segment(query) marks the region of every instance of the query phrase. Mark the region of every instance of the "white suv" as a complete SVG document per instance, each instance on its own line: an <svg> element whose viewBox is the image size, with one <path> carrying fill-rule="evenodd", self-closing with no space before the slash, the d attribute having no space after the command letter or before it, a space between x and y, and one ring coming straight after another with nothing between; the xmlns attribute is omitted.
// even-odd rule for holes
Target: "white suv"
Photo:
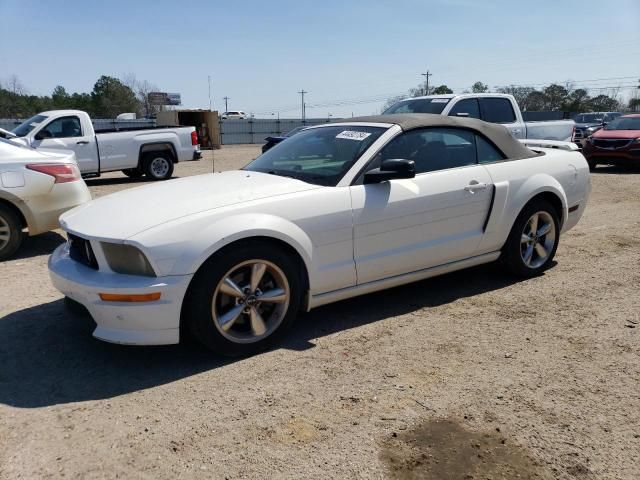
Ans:
<svg viewBox="0 0 640 480"><path fill-rule="evenodd" d="M91 199L90 193L80 174L75 158L74 152L68 151L48 152L35 150L29 147L20 146L0 138L0 261L8 258L16 252L20 246L24 236L23 229L27 229L30 236L59 228L58 218L62 213Z"/></svg>
<svg viewBox="0 0 640 480"><path fill-rule="evenodd" d="M227 111L229 112L224 112L222 115L222 119L246 119L248 116L245 112L241 111Z"/></svg>

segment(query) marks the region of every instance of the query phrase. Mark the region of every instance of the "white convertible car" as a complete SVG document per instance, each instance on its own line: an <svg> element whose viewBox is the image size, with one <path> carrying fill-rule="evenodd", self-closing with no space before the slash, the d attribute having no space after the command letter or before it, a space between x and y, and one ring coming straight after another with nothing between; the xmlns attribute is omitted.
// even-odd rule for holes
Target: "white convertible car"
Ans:
<svg viewBox="0 0 640 480"><path fill-rule="evenodd" d="M49 262L52 281L59 290L88 309L97 325L93 336L110 342L144 345L177 343L185 328L214 351L231 355L251 354L272 344L295 319L300 309L308 310L328 303L500 259L514 274L527 277L539 274L551 264L561 233L575 226L584 211L590 189L589 168L580 152L548 148L529 149L512 137L504 127L472 119L417 114L367 117L309 128L274 147L241 170L197 176L129 190L94 200L63 215L60 221L70 240L55 251Z"/></svg>

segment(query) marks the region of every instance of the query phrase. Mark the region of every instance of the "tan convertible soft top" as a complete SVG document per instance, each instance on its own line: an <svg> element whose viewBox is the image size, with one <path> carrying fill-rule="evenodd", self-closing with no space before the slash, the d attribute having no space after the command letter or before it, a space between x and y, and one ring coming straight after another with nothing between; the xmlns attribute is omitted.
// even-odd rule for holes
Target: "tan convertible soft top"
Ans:
<svg viewBox="0 0 640 480"><path fill-rule="evenodd" d="M470 118L451 117L435 114L422 114L409 113L405 114L394 114L359 117L347 120L350 122L385 123L399 125L403 131L409 131L414 129L430 127L452 127L470 129L478 132L491 141L507 158L512 159L528 158L538 156L539 154L527 148L511 135L509 131L502 125L485 122L481 120Z"/></svg>

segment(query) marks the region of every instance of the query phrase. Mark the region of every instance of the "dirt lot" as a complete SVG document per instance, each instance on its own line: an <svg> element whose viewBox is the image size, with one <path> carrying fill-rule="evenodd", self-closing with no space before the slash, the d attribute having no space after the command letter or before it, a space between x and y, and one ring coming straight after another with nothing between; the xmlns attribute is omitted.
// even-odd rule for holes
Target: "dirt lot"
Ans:
<svg viewBox="0 0 640 480"><path fill-rule="evenodd" d="M491 265L320 308L301 318L282 348L244 360L224 361L193 345L147 348L111 345L92 339L89 319L66 313L60 296L50 285L46 269L47 253L64 240L59 231L28 240L20 258L0 264L0 478L279 478L570 479L636 479L640 477L640 293L640 170L603 169L592 176L593 194L581 224L562 238L554 266L543 277L516 283ZM216 169L234 168L257 155L257 146L225 148L215 153ZM95 197L135 185L115 173L88 182ZM183 176L212 171L209 156L203 161L178 165L176 175Z"/></svg>

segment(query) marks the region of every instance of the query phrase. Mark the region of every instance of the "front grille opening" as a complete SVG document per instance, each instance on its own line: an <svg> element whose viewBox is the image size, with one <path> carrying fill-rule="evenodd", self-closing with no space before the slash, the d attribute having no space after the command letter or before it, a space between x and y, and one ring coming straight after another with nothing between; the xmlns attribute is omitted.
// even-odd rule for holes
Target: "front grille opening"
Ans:
<svg viewBox="0 0 640 480"><path fill-rule="evenodd" d="M69 254L70 252L70 258L86 266L95 270L98 270L98 264L90 242L87 240L72 234L68 234L70 245Z"/></svg>

